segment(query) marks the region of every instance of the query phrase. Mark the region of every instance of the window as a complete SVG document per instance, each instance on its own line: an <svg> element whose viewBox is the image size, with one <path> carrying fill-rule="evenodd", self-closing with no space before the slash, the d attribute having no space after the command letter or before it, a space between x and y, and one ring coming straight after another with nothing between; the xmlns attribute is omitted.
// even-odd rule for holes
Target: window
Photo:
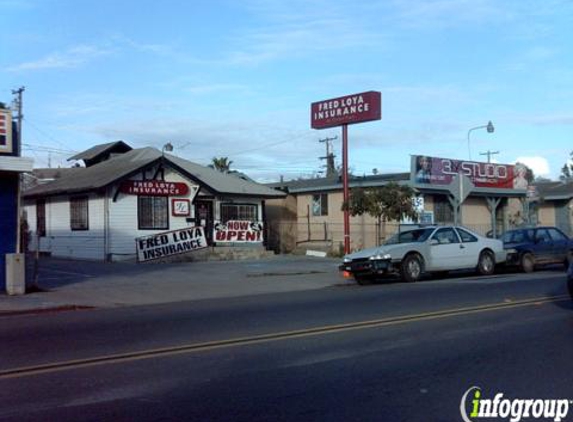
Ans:
<svg viewBox="0 0 573 422"><path fill-rule="evenodd" d="M89 200L87 196L82 197L78 197L70 198L70 226L72 231L79 230L89 230L88 217L88 208Z"/></svg>
<svg viewBox="0 0 573 422"><path fill-rule="evenodd" d="M458 228L457 230L462 242L476 242L479 240L474 235L463 229Z"/></svg>
<svg viewBox="0 0 573 422"><path fill-rule="evenodd" d="M313 195L312 200L312 216L328 216L328 194L316 194L318 195Z"/></svg>
<svg viewBox="0 0 573 422"><path fill-rule="evenodd" d="M153 196L138 196L138 217L139 229L143 230L162 229L169 229L169 224L168 217L169 213L168 206L168 197L164 196L155 197Z"/></svg>
<svg viewBox="0 0 573 422"><path fill-rule="evenodd" d="M254 221L258 221L258 206L254 204L221 204L221 219L223 223L234 220Z"/></svg>
<svg viewBox="0 0 573 422"><path fill-rule="evenodd" d="M46 237L46 218L45 207L46 203L45 199L38 199L36 202L36 230L37 236L42 237Z"/></svg>
<svg viewBox="0 0 573 422"><path fill-rule="evenodd" d="M459 243L458 237L457 236L455 232L452 228L445 228L437 230L433 237L433 239L437 240L439 244L444 244Z"/></svg>
<svg viewBox="0 0 573 422"><path fill-rule="evenodd" d="M535 241L538 242L547 242L551 241L551 239L546 229L537 229L536 232L535 237Z"/></svg>
<svg viewBox="0 0 573 422"><path fill-rule="evenodd" d="M557 229L553 228L548 228L550 229L547 229L552 240L557 241L567 241L568 239L562 232Z"/></svg>
<svg viewBox="0 0 573 422"><path fill-rule="evenodd" d="M434 196L434 215L435 223L453 223L454 220L453 209L447 197L443 196Z"/></svg>

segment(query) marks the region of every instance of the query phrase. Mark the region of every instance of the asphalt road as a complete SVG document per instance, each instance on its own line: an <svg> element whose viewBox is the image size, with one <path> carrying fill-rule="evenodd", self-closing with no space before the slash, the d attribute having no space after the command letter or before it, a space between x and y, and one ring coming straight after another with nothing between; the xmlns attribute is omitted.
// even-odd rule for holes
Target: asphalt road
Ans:
<svg viewBox="0 0 573 422"><path fill-rule="evenodd" d="M572 399L573 307L566 293L564 271L558 270L526 274L509 274L490 277L454 277L411 284L395 283L371 286L340 286L319 290L126 308L8 317L0 318L0 420L21 421L393 421L461 421L460 402L464 393L474 385L481 388L483 398L493 398L498 392L509 398ZM573 403L569 417L563 420L573 420Z"/></svg>

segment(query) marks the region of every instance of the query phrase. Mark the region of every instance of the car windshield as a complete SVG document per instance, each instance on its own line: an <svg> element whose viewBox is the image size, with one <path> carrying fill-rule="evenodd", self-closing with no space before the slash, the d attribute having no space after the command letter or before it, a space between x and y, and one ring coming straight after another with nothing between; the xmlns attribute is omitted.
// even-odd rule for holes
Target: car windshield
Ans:
<svg viewBox="0 0 573 422"><path fill-rule="evenodd" d="M435 229L429 228L424 229L419 229L413 230L397 233L389 238L384 244L386 245L404 243L421 242L425 242Z"/></svg>

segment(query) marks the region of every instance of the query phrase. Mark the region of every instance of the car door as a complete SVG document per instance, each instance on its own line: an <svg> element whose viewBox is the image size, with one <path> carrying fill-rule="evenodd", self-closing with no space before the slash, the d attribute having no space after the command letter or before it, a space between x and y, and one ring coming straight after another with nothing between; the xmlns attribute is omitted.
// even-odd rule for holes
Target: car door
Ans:
<svg viewBox="0 0 573 422"><path fill-rule="evenodd" d="M552 257L555 262L564 262L567 256L568 249L569 245L569 240L566 235L556 228L548 228L547 231L552 240L553 244L552 251Z"/></svg>
<svg viewBox="0 0 573 422"><path fill-rule="evenodd" d="M533 249L537 262L547 262L552 260L553 248L553 242L546 228L539 228L534 230L534 242Z"/></svg>
<svg viewBox="0 0 573 422"><path fill-rule="evenodd" d="M461 244L460 260L463 260L463 268L472 268L477 266L480 252L482 247L477 237L468 231L461 228L456 228L462 243Z"/></svg>
<svg viewBox="0 0 573 422"><path fill-rule="evenodd" d="M440 228L434 232L430 241L430 253L432 266L431 270L437 271L446 270L450 270L465 267L459 262L463 262L466 259L465 248L463 248L458 236L453 228Z"/></svg>

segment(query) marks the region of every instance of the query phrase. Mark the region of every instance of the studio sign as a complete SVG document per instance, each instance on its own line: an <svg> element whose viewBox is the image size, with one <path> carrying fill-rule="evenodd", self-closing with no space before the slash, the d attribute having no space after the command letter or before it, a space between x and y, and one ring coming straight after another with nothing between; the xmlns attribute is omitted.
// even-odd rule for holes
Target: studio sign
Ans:
<svg viewBox="0 0 573 422"><path fill-rule="evenodd" d="M125 194L147 196L183 196L188 194L189 190L187 184L178 182L169 182L154 180L145 180L141 181L133 180L128 180L121 183L119 191Z"/></svg>

